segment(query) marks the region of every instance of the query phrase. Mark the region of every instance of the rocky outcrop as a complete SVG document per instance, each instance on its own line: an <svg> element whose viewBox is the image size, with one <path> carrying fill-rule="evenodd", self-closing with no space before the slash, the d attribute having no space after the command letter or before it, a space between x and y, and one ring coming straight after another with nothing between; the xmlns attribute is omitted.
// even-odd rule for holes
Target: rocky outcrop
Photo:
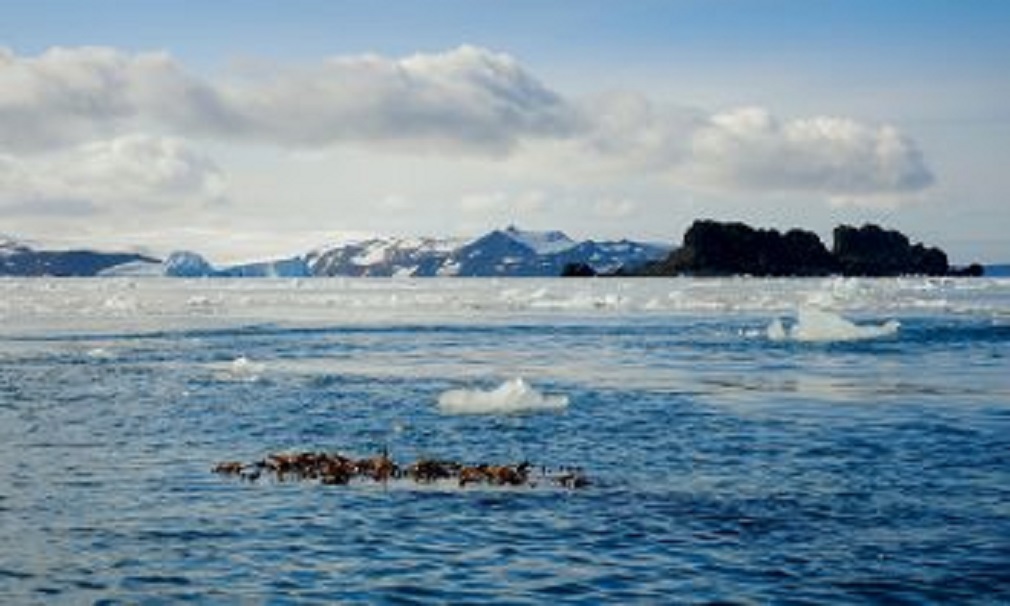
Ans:
<svg viewBox="0 0 1010 606"><path fill-rule="evenodd" d="M695 222L685 234L682 247L676 250L663 261L643 270L650 275L678 275L683 274L701 276L739 275L768 276L815 276L832 274L837 268L836 261L814 233L796 229L782 234L776 230L755 229L740 222L726 223L704 220Z"/></svg>
<svg viewBox="0 0 1010 606"><path fill-rule="evenodd" d="M837 260L841 274L855 276L892 276L908 274L936 276L946 275L949 271L947 255L938 248L927 247L920 243L912 245L904 234L893 230L886 230L870 223L859 228L845 225L836 227L833 234L834 238L833 254Z"/></svg>
<svg viewBox="0 0 1010 606"><path fill-rule="evenodd" d="M845 225L835 228L833 248L830 253L814 232L795 229L782 234L776 230L756 229L739 222L726 223L700 219L693 223L685 234L682 245L662 261L645 267L633 275L667 276L673 275L714 276L737 275L768 276L817 276L838 274L848 276L951 275L947 255L940 249L911 243L903 233L868 224L858 228Z"/></svg>
<svg viewBox="0 0 1010 606"><path fill-rule="evenodd" d="M598 275L594 268L588 264L583 262L572 262L565 265L562 270L561 277L594 277Z"/></svg>

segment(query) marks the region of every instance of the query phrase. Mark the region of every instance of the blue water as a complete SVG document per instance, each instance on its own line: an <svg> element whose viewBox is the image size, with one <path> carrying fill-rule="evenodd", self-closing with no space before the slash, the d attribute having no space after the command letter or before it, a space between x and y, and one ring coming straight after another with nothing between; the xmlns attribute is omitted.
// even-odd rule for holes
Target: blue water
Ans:
<svg viewBox="0 0 1010 606"><path fill-rule="evenodd" d="M199 323L152 313L152 307L96 306L99 311L44 329L48 311L7 310L0 340L0 603L334 603L897 603L1009 603L1010 593L1010 328L1004 304L1010 285L1002 285L980 311L865 305L844 315L864 323L900 319L898 335L851 342L775 342L763 336L770 319L790 316L779 308L648 313L634 309L487 313L464 304L458 313L405 322L395 310L348 322L339 309L293 322L262 294L222 290L228 314L199 314ZM209 473L214 463L227 459L252 460L282 449L321 449L368 455L384 448L401 461L421 457L581 466L594 483L584 490L249 483ZM520 374L546 393L568 395L572 403L563 413L446 416L435 406L440 392L463 387L487 389ZM59 294L60 301L108 300L116 287L83 283ZM239 355L257 363L252 373L234 370ZM192 287L208 298L219 292L213 282ZM21 301L44 295L18 285ZM280 309L298 309L300 294L294 293Z"/></svg>

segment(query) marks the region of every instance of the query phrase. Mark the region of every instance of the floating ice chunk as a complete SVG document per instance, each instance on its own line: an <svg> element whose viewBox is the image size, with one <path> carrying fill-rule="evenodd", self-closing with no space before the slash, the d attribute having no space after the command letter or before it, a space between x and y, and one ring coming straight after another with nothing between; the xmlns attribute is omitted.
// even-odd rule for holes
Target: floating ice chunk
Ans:
<svg viewBox="0 0 1010 606"><path fill-rule="evenodd" d="M218 373L218 378L224 380L247 382L257 382L266 368L265 364L252 361L243 355L233 360L222 372Z"/></svg>
<svg viewBox="0 0 1010 606"><path fill-rule="evenodd" d="M776 341L789 340L809 342L850 341L878 338L897 334L901 324L894 319L878 325L869 324L858 325L834 313L812 307L805 306L799 308L796 323L787 330L779 319L772 321L767 328L767 335L770 340Z"/></svg>
<svg viewBox="0 0 1010 606"><path fill-rule="evenodd" d="M198 308L205 307L209 307L214 305L214 302L209 297L201 295L196 295L189 297L186 301L186 305L189 307L194 307Z"/></svg>
<svg viewBox="0 0 1010 606"><path fill-rule="evenodd" d="M104 301L103 306L106 310L117 312L125 312L136 311L138 308L138 304L136 299L117 294L110 297Z"/></svg>
<svg viewBox="0 0 1010 606"><path fill-rule="evenodd" d="M773 341L782 341L787 339L788 335L780 319L776 318L767 328L766 332L769 339Z"/></svg>
<svg viewBox="0 0 1010 606"><path fill-rule="evenodd" d="M438 401L439 409L445 414L501 414L565 409L569 403L569 398L564 395L545 395L534 388L522 378L514 378L506 381L496 388L490 391L461 389L448 390L440 395Z"/></svg>

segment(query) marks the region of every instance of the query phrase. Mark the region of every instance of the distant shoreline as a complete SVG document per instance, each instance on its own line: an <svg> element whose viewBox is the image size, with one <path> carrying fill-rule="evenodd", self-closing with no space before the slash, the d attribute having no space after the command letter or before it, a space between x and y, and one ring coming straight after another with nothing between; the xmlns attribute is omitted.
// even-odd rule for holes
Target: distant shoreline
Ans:
<svg viewBox="0 0 1010 606"><path fill-rule="evenodd" d="M781 234L778 230L754 228L743 223L696 220L685 233L679 247L648 242L573 240L560 231L539 232L522 230L512 226L466 241L453 242L432 238L378 238L340 244L292 257L216 267L196 252L178 251L163 259L129 253L82 250L37 250L13 240L0 240L0 277L209 277L232 278L385 277L486 277L490 278L539 277L653 277L676 276L709 277L744 276L767 277L808 277L825 276L880 277L911 275L965 277L1010 277L1010 263L974 264L952 267L944 250L912 242L903 233L868 224L858 228L841 224L835 229L833 247L829 250L815 233L795 228Z"/></svg>

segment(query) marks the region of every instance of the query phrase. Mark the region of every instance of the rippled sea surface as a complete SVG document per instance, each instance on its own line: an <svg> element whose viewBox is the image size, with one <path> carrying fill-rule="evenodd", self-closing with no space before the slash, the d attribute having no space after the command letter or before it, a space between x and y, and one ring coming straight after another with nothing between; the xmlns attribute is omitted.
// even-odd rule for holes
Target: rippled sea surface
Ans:
<svg viewBox="0 0 1010 606"><path fill-rule="evenodd" d="M1010 599L1010 280L423 280L106 280L0 280L0 603L378 603L899 603L1007 603ZM254 460L277 450L328 450L368 456L384 448L398 461L424 457L582 467L593 484L581 490L394 485L325 486L306 482L252 483L209 473L221 459ZM525 414L447 415L438 410L438 396L450 389L490 389L519 376L544 393L569 396L565 410ZM806 320L805 308L826 312Z"/></svg>

